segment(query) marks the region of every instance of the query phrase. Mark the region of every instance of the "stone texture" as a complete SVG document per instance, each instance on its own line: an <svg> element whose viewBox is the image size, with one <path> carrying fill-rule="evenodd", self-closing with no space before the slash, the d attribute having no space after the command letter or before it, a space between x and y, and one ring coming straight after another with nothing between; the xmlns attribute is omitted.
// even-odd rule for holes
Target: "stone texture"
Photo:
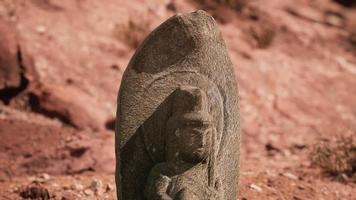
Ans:
<svg viewBox="0 0 356 200"><path fill-rule="evenodd" d="M240 141L239 124L239 114L237 90L232 65L223 40L216 23L213 18L203 11L198 11L192 13L173 16L157 28L148 36L137 50L130 62L124 74L119 92L116 129L116 144L117 166L116 182L118 190L118 198L123 200L140 199L212 199L231 200L237 198L237 192L239 169L239 145Z"/></svg>

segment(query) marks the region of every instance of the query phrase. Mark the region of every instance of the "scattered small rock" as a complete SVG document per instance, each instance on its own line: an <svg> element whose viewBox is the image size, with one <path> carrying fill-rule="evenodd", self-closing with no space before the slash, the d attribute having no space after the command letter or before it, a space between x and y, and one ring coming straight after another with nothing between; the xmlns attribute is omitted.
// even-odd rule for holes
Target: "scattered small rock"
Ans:
<svg viewBox="0 0 356 200"><path fill-rule="evenodd" d="M56 188L60 186L56 183L54 183L53 182L52 187Z"/></svg>
<svg viewBox="0 0 356 200"><path fill-rule="evenodd" d="M113 184L112 186L109 182L106 186L106 192L112 191L114 189Z"/></svg>
<svg viewBox="0 0 356 200"><path fill-rule="evenodd" d="M260 192L262 192L262 188L254 184L251 184L249 187L254 190Z"/></svg>
<svg viewBox="0 0 356 200"><path fill-rule="evenodd" d="M91 183L90 188L94 191L99 189L103 187L103 184L101 180L99 179L93 179L93 181Z"/></svg>
<svg viewBox="0 0 356 200"><path fill-rule="evenodd" d="M282 154L287 157L289 157L293 154L292 153L289 149L286 149L282 151Z"/></svg>
<svg viewBox="0 0 356 200"><path fill-rule="evenodd" d="M324 16L324 20L326 24L337 27L341 27L344 26L345 22L345 19L343 15L339 13L331 11L326 11L328 12L325 12Z"/></svg>
<svg viewBox="0 0 356 200"><path fill-rule="evenodd" d="M295 144L294 143L293 148L300 150L302 150L306 148L307 146L304 144Z"/></svg>
<svg viewBox="0 0 356 200"><path fill-rule="evenodd" d="M83 156L88 150L88 148L86 147L77 147L79 148L74 148L70 150L70 154L72 157L79 158Z"/></svg>
<svg viewBox="0 0 356 200"><path fill-rule="evenodd" d="M323 14L322 14L316 10L310 7L298 7L300 8L295 7L291 7L287 6L285 9L288 13L294 16L304 20L316 23L326 23L323 20Z"/></svg>
<svg viewBox="0 0 356 200"><path fill-rule="evenodd" d="M73 137L69 136L64 139L66 143L67 142L68 143L73 141Z"/></svg>
<svg viewBox="0 0 356 200"><path fill-rule="evenodd" d="M84 188L85 187L81 184L79 183L75 183L71 185L71 189L77 191L82 191Z"/></svg>
<svg viewBox="0 0 356 200"><path fill-rule="evenodd" d="M350 178L344 173L342 173L339 178L340 178L341 181L345 181L346 182L350 180Z"/></svg>
<svg viewBox="0 0 356 200"><path fill-rule="evenodd" d="M40 175L39 178L45 181L47 181L51 179L50 175L46 173L44 173Z"/></svg>
<svg viewBox="0 0 356 200"><path fill-rule="evenodd" d="M303 186L299 185L296 187L300 190L304 190L305 188Z"/></svg>
<svg viewBox="0 0 356 200"><path fill-rule="evenodd" d="M275 151L280 152L281 150L273 145L274 144L268 143L265 145L265 149L268 151Z"/></svg>
<svg viewBox="0 0 356 200"><path fill-rule="evenodd" d="M28 180L33 183L44 183L50 180L51 178L49 174L45 173L42 174L38 175L40 176L32 176L28 177Z"/></svg>
<svg viewBox="0 0 356 200"><path fill-rule="evenodd" d="M62 186L62 189L65 190L70 190L70 187L68 186Z"/></svg>
<svg viewBox="0 0 356 200"><path fill-rule="evenodd" d="M101 196L104 192L103 184L101 180L99 179L94 179L91 183L90 188L95 194Z"/></svg>
<svg viewBox="0 0 356 200"><path fill-rule="evenodd" d="M50 198L49 191L44 187L40 185L36 184L34 185L30 185L19 189L18 191L20 196L25 199L29 198L30 199L47 200L51 199Z"/></svg>
<svg viewBox="0 0 356 200"><path fill-rule="evenodd" d="M287 172L285 173L282 174L282 175L290 179L297 180L299 179L299 177L291 173Z"/></svg>
<svg viewBox="0 0 356 200"><path fill-rule="evenodd" d="M268 156L273 156L277 154L282 152L283 151L279 148L270 143L268 143L265 145L265 149L267 152Z"/></svg>
<svg viewBox="0 0 356 200"><path fill-rule="evenodd" d="M84 192L85 195L89 196L93 196L94 194L94 192L90 189L85 189Z"/></svg>
<svg viewBox="0 0 356 200"><path fill-rule="evenodd" d="M79 193L76 193L72 191L64 191L62 195L61 200L70 200L79 199L83 199Z"/></svg>
<svg viewBox="0 0 356 200"><path fill-rule="evenodd" d="M35 182L36 181L36 177L35 176L31 176L26 178L31 182Z"/></svg>
<svg viewBox="0 0 356 200"><path fill-rule="evenodd" d="M41 34L45 33L47 30L47 28L46 27L42 25L38 25L36 28L36 31Z"/></svg>

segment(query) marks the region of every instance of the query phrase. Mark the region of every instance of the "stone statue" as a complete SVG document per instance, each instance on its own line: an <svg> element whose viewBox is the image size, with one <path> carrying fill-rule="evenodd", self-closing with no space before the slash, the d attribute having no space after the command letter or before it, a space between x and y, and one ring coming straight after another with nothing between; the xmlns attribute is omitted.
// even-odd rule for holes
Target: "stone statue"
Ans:
<svg viewBox="0 0 356 200"><path fill-rule="evenodd" d="M116 131L116 144L117 166L116 179L118 199L123 200L236 200L239 170L239 146L240 142L238 96L232 65L221 35L213 18L203 11L198 11L192 13L173 16L153 31L140 46L131 60L124 74L119 92Z"/></svg>
<svg viewBox="0 0 356 200"><path fill-rule="evenodd" d="M175 199L187 200L212 199L225 199L223 198L218 198L219 194L219 182L215 185L212 171L214 167L214 144L216 132L213 122L213 119L209 112L209 107L206 95L203 91L194 87L184 86L177 89L174 93L172 111L172 115L168 120L166 128L166 149L165 162L157 164L151 170L146 187L145 194L146 199L160 199L164 200Z"/></svg>

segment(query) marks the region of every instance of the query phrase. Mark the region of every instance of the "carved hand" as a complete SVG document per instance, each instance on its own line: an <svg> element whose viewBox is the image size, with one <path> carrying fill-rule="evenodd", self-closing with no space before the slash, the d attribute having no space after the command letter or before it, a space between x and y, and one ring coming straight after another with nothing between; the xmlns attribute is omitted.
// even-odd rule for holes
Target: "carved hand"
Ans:
<svg viewBox="0 0 356 200"><path fill-rule="evenodd" d="M183 190L179 191L180 192L176 194L174 200L200 200L195 196L197 195L195 195L187 190L188 189L181 189Z"/></svg>
<svg viewBox="0 0 356 200"><path fill-rule="evenodd" d="M168 174L166 173L161 173L166 171L167 170L167 166L164 162L160 164L156 165L151 171L145 191L145 195L148 200L173 200L167 193L168 188L171 182L171 178L163 174Z"/></svg>

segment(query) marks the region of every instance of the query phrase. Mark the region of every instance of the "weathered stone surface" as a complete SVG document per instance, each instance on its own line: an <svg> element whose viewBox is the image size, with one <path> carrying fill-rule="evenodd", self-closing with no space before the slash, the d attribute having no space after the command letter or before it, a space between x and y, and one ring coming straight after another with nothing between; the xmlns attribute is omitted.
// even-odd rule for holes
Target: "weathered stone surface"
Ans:
<svg viewBox="0 0 356 200"><path fill-rule="evenodd" d="M173 16L153 31L140 46L131 60L124 74L119 92L116 129L116 144L117 166L116 182L118 190L118 198L124 200L145 199L149 200L164 199L203 199L232 200L237 198L237 192L239 169L239 145L240 141L239 124L239 114L237 90L232 67L223 39L213 18L203 11L198 11L193 13Z"/></svg>
<svg viewBox="0 0 356 200"><path fill-rule="evenodd" d="M31 100L32 108L37 112L44 114L49 117L58 119L65 123L82 130L85 129L100 130L100 128L104 122L105 118L102 112L96 110L93 105L93 101L88 99L88 97L83 93L75 88L71 87L64 87L60 85L54 85L48 84L47 85L36 88L36 90L32 91ZM82 105L83 102L86 102L88 106L84 107ZM72 96L77 96L77 98L73 99Z"/></svg>

